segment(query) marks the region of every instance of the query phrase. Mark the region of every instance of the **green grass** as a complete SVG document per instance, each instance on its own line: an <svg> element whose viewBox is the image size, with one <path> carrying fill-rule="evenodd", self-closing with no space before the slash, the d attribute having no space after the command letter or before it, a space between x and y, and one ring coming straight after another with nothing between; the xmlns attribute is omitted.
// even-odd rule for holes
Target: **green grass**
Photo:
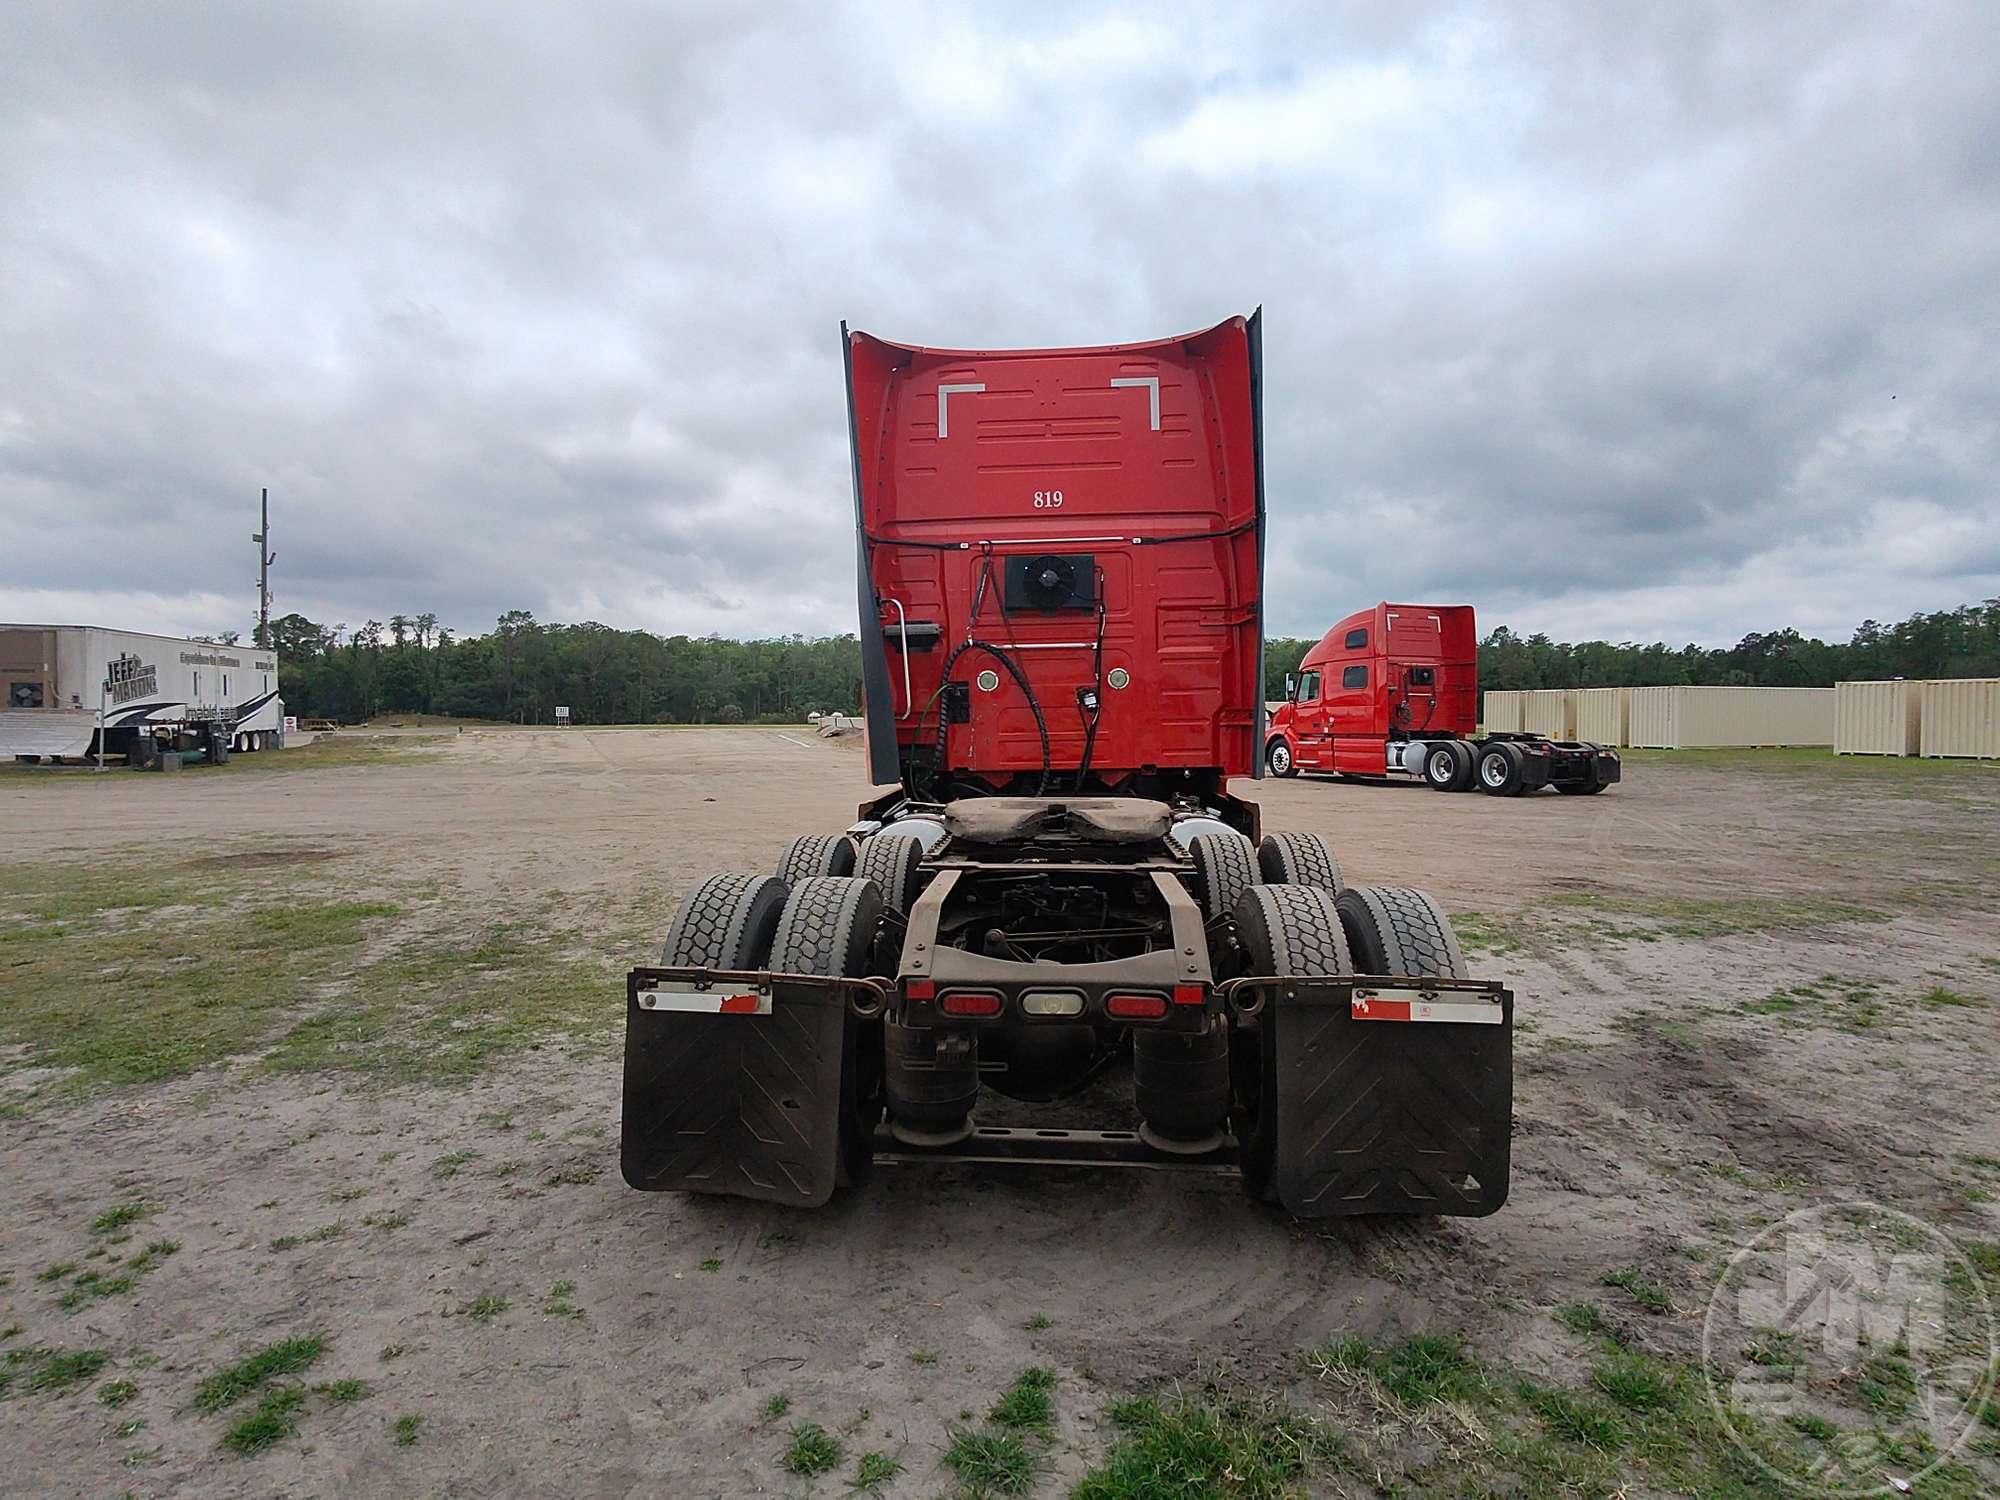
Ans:
<svg viewBox="0 0 2000 1500"><path fill-rule="evenodd" d="M921 1367L931 1367L937 1364L939 1356L938 1351L934 1349L920 1349L911 1352L909 1357L912 1364Z"/></svg>
<svg viewBox="0 0 2000 1500"><path fill-rule="evenodd" d="M1053 1424L1053 1393L1058 1381L1055 1372L1041 1367L1032 1367L1021 1372L988 1413L988 1420L997 1426L1016 1431L1046 1434Z"/></svg>
<svg viewBox="0 0 2000 1500"><path fill-rule="evenodd" d="M795 1475L811 1478L830 1471L840 1464L845 1450L841 1441L816 1423L800 1422L791 1428L787 1447L780 1459L782 1467Z"/></svg>
<svg viewBox="0 0 2000 1500"><path fill-rule="evenodd" d="M442 1154L433 1161L429 1174L436 1180L446 1180L459 1175L467 1165L479 1158L480 1154L476 1149L464 1148Z"/></svg>
<svg viewBox="0 0 2000 1500"><path fill-rule="evenodd" d="M1230 1394L1211 1388L1196 1394L1179 1393L1165 1399L1131 1398L1113 1403L1106 1412L1120 1431L1103 1457L1071 1490L1071 1500L1165 1500L1169 1497L1241 1497L1245 1500L1273 1500L1303 1493L1303 1484L1324 1466L1343 1462L1346 1444L1312 1418L1273 1399ZM1001 1493L1027 1493L1025 1487Z"/></svg>
<svg viewBox="0 0 2000 1500"><path fill-rule="evenodd" d="M544 1299L543 1309L544 1315L577 1319L583 1317L583 1312L573 1300L577 1285L572 1280L559 1280L552 1284Z"/></svg>
<svg viewBox="0 0 2000 1500"><path fill-rule="evenodd" d="M1581 1335L1599 1334L1605 1330L1605 1323L1601 1309L1593 1302L1564 1303L1555 1308L1552 1315L1559 1324L1571 1332Z"/></svg>
<svg viewBox="0 0 2000 1500"><path fill-rule="evenodd" d="M1038 1312L1030 1317L1024 1324L1025 1331L1036 1332L1044 1331L1053 1326L1053 1322L1047 1315Z"/></svg>
<svg viewBox="0 0 2000 1500"><path fill-rule="evenodd" d="M364 1381L353 1378L345 1378L322 1385L318 1389L327 1399L337 1404L353 1404L366 1399L373 1394L372 1388Z"/></svg>
<svg viewBox="0 0 2000 1500"><path fill-rule="evenodd" d="M1590 1382L1599 1391L1621 1405L1636 1411L1654 1411L1670 1407L1677 1398L1677 1378L1667 1367L1645 1355L1632 1353L1619 1353L1610 1356L1593 1369Z"/></svg>
<svg viewBox="0 0 2000 1500"><path fill-rule="evenodd" d="M129 1379L121 1379L106 1383L97 1390L97 1398L101 1405L114 1409L124 1405L137 1395L137 1385Z"/></svg>
<svg viewBox="0 0 2000 1500"><path fill-rule="evenodd" d="M504 1296L489 1293L480 1296L470 1301L462 1310L468 1316L477 1321L486 1322L491 1321L507 1311L510 1305L509 1300Z"/></svg>
<svg viewBox="0 0 2000 1500"><path fill-rule="evenodd" d="M1646 1279L1637 1267L1628 1267L1605 1273L1602 1279L1604 1284L1624 1290L1649 1312L1656 1314L1665 1314L1671 1311L1673 1306L1670 1295L1662 1285Z"/></svg>
<svg viewBox="0 0 2000 1500"><path fill-rule="evenodd" d="M91 1233L95 1235L108 1235L127 1227L150 1215L153 1210L142 1201L134 1200L106 1209L93 1219L90 1226Z"/></svg>
<svg viewBox="0 0 2000 1500"><path fill-rule="evenodd" d="M513 922L468 929L425 898L411 906L316 888L327 877L322 866L260 864L253 873L192 869L138 881L102 863L0 866L0 944L5 944L11 1003L0 1010L0 1044L25 1049L5 1067L49 1068L59 1074L7 1106L11 1113L107 1088L171 1079L255 1053L262 1068L282 1073L345 1073L388 1084L463 1082L501 1061L550 1043L574 1053L611 1046L604 999L619 989L609 959L575 957L575 934Z"/></svg>
<svg viewBox="0 0 2000 1500"><path fill-rule="evenodd" d="M1476 1360L1468 1352L1462 1339L1453 1334L1425 1334L1412 1337L1386 1350L1374 1369L1384 1389L1410 1406L1469 1398L1479 1392L1483 1380Z"/></svg>
<svg viewBox="0 0 2000 1500"><path fill-rule="evenodd" d="M69 1351L39 1350L32 1352L33 1367L23 1381L24 1390L35 1394L60 1395L95 1378L109 1361L109 1352L99 1349Z"/></svg>
<svg viewBox="0 0 2000 1500"><path fill-rule="evenodd" d="M790 1399L785 1393L779 1392L767 1398L760 1408L760 1419L766 1423L781 1419L790 1411Z"/></svg>
<svg viewBox="0 0 2000 1500"><path fill-rule="evenodd" d="M198 1412L221 1411L276 1378L302 1373L326 1352L328 1345L324 1336L314 1334L285 1339L264 1347L208 1377L198 1386L191 1403Z"/></svg>
<svg viewBox="0 0 2000 1500"><path fill-rule="evenodd" d="M1552 1437L1607 1453L1622 1447L1627 1440L1626 1429L1618 1417L1597 1403L1564 1391L1543 1389L1527 1384L1521 1394Z"/></svg>
<svg viewBox="0 0 2000 1500"><path fill-rule="evenodd" d="M900 1475L904 1467L900 1459L882 1451L870 1451L859 1455L854 1476L849 1482L849 1489L873 1492Z"/></svg>
<svg viewBox="0 0 2000 1500"><path fill-rule="evenodd" d="M700 1262L699 1269L705 1273L718 1273L722 1267L722 1262L719 1258L707 1257Z"/></svg>
<svg viewBox="0 0 2000 1500"><path fill-rule="evenodd" d="M404 1414L397 1417L393 1424L394 1443L398 1446L406 1447L415 1445L426 1420L421 1414Z"/></svg>
<svg viewBox="0 0 2000 1500"><path fill-rule="evenodd" d="M265 1393L252 1411L229 1427L222 1438L222 1446L240 1456L249 1456L263 1451L298 1432L298 1413L305 1403L305 1392L298 1386L283 1386Z"/></svg>
<svg viewBox="0 0 2000 1500"><path fill-rule="evenodd" d="M1002 1431L952 1429L942 1461L969 1495L1013 1497L1031 1494L1040 1475L1041 1463L1018 1435ZM1081 1490L1072 1491L1072 1500L1085 1495Z"/></svg>

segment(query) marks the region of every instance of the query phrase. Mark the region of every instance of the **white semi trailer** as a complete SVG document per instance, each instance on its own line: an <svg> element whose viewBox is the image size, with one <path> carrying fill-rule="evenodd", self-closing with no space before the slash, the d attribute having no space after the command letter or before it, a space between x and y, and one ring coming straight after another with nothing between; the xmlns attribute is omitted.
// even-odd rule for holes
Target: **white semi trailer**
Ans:
<svg viewBox="0 0 2000 1500"><path fill-rule="evenodd" d="M101 723L105 755L123 755L134 764L149 764L160 751L205 752L219 760L229 752L278 748L282 743L283 710L274 651L89 626L0 624L0 757L78 758L96 753Z"/></svg>

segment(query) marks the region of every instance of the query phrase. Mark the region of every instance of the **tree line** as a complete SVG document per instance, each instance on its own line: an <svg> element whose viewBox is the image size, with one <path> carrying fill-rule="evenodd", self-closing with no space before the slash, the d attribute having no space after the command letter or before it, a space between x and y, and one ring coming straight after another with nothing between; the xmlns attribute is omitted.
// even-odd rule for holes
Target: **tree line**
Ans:
<svg viewBox="0 0 2000 1500"><path fill-rule="evenodd" d="M861 699L860 655L855 635L739 641L616 629L599 623L546 624L513 609L485 634L457 636L429 612L361 625L322 625L294 612L270 623L268 644L277 651L288 712L353 722L388 713L427 713L528 723L552 723L556 706L568 706L577 723L799 722L811 711L858 712ZM1481 687L1506 689L1693 684L1823 686L1846 679L2000 676L2000 598L1886 625L1868 619L1846 643L1828 643L1791 629L1749 635L1727 649L1595 641L1563 643L1498 627L1478 643ZM1266 643L1266 698L1281 698L1285 678L1316 640L1274 637Z"/></svg>

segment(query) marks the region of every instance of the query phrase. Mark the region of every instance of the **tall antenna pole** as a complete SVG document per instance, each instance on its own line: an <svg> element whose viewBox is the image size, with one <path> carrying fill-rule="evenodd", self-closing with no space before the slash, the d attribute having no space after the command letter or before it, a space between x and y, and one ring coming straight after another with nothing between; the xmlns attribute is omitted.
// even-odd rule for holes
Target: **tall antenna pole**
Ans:
<svg viewBox="0 0 2000 1500"><path fill-rule="evenodd" d="M275 553L269 552L268 487L260 489L260 531L251 538L257 543L259 555L259 600L258 623L254 644L261 649L269 649L269 612L271 597L269 582L269 567L275 560Z"/></svg>

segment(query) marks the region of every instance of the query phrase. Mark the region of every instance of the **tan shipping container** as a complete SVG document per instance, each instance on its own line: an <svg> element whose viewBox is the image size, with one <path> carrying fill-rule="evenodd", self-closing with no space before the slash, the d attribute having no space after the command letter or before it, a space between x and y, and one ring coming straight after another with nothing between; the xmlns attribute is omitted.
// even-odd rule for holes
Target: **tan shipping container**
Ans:
<svg viewBox="0 0 2000 1500"><path fill-rule="evenodd" d="M1651 686L1630 688L1627 711L1628 746L1649 748L1675 748L1676 705L1682 688L1667 686Z"/></svg>
<svg viewBox="0 0 2000 1500"><path fill-rule="evenodd" d="M1922 693L1922 682L1899 679L1884 681L1848 681L1837 683L1834 743L1836 753L1911 756L1919 754Z"/></svg>
<svg viewBox="0 0 2000 1500"><path fill-rule="evenodd" d="M1629 716L1630 741L1633 746L1678 749L1833 745L1835 688L1684 686L1632 688Z"/></svg>
<svg viewBox="0 0 2000 1500"><path fill-rule="evenodd" d="M1623 687L1576 689L1576 706L1574 718L1575 737L1582 741L1610 747L1623 747L1629 743L1628 726L1631 690Z"/></svg>
<svg viewBox="0 0 2000 1500"><path fill-rule="evenodd" d="M1523 701L1527 695L1519 690L1488 690L1483 696L1481 726L1489 733L1517 733L1523 730Z"/></svg>
<svg viewBox="0 0 2000 1500"><path fill-rule="evenodd" d="M1575 739L1574 700L1571 690L1552 689L1526 691L1522 696L1522 731L1552 740L1565 741Z"/></svg>
<svg viewBox="0 0 2000 1500"><path fill-rule="evenodd" d="M2000 758L2000 678L1935 680L1922 683L1920 753L1926 757Z"/></svg>

